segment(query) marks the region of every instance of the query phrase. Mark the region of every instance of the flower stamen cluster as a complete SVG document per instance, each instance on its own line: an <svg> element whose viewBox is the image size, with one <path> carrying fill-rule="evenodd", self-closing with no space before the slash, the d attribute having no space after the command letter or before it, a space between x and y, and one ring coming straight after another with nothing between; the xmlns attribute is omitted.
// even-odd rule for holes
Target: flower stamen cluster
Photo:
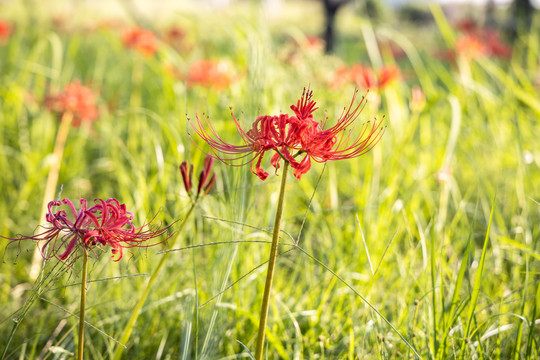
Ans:
<svg viewBox="0 0 540 360"><path fill-rule="evenodd" d="M87 199L80 198L78 211L69 199L49 202L46 220L49 226L41 233L30 236L21 236L17 238L6 238L13 241L32 240L43 243L40 248L41 253L44 259L56 258L64 263L80 246L85 251L92 251L100 247L111 246L112 260L119 261L123 256L123 250L127 248L152 246L158 244L146 245L146 241L163 235L168 228L156 229L152 227L148 227L149 223L137 228L132 222L133 214L127 210L125 204L120 204L117 199L108 199L107 201L100 199L95 199L95 205L88 207ZM61 206L67 206L67 210L57 208Z"/></svg>
<svg viewBox="0 0 540 360"><path fill-rule="evenodd" d="M268 177L268 173L260 167L264 156L267 151L274 151L271 161L271 165L278 169L280 160L287 161L293 169L295 177L299 180L311 167L311 160L321 163L332 161L357 157L367 153L381 138L385 128L381 126L381 121L363 124L359 134L353 135L351 128L365 105L364 96L356 106L355 102L358 92L354 93L351 103L343 112L333 127L324 130L326 121L319 122L314 119L313 112L317 110L316 103L312 98L313 92L306 88L296 105L291 105L294 115L281 114L276 116L263 115L258 117L248 131L243 130L231 109L232 118L239 134L244 141L244 145L232 145L227 143L217 134L208 118L203 115L204 123L197 115L196 122L189 122L199 137L209 144L212 149L212 156L229 165L233 165L234 160L249 158L240 165L251 164L251 171L263 181ZM301 157L300 161L295 159Z"/></svg>

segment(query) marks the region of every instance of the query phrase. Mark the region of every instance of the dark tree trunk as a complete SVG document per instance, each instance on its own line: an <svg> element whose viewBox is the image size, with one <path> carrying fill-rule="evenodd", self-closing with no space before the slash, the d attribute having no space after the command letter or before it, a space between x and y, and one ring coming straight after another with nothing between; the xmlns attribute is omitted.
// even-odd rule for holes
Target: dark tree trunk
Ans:
<svg viewBox="0 0 540 360"><path fill-rule="evenodd" d="M323 0L325 12L326 25L325 29L324 38L326 45L326 53L331 53L334 49L335 27L335 17L338 10L341 6L349 2L351 0Z"/></svg>

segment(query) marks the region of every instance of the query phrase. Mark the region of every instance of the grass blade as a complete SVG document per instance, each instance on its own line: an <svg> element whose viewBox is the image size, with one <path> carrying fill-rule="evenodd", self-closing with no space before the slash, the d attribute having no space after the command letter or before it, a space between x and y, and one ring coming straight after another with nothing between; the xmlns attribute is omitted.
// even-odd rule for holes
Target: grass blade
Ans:
<svg viewBox="0 0 540 360"><path fill-rule="evenodd" d="M464 336L465 340L462 345L461 352L461 358L464 358L465 354L465 347L468 342L472 324L477 303L480 292L482 276L485 261L487 246L489 239L491 226L495 207L495 203L496 197L494 196L493 200L488 224L485 237L481 256L476 273L475 282L473 286L467 319L467 323L465 332Z"/></svg>

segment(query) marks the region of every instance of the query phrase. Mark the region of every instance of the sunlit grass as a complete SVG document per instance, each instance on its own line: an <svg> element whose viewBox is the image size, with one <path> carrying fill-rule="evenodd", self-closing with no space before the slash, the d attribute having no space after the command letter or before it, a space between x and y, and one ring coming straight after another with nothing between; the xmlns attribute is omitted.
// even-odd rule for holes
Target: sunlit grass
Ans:
<svg viewBox="0 0 540 360"><path fill-rule="evenodd" d="M97 123L70 131L60 173L61 197L117 198L126 203L140 223L159 210L158 220L168 224L183 217L190 207L177 166L188 159L201 169L204 155L188 137L186 115L207 113L224 139L240 144L230 120L230 105L248 126L258 114L286 112L309 84L320 108L315 114L321 119L325 111L331 126L351 97L353 85L331 88L334 73L343 62L368 64L379 57L387 64L398 63L403 77L382 91L372 91L360 120L385 117L386 133L373 152L352 161L327 163L326 168L318 164L299 181L289 177L283 222L283 244L297 238L311 197L312 201L300 238L300 247L320 264L296 248L278 257L267 330L269 359L336 359L415 358L412 352L393 330L349 288L354 288L397 328L423 358L536 358L538 345L538 297L540 198L539 96L538 35L534 32L515 41L511 60L479 59L450 65L434 55L450 36L439 17L439 32L425 44L412 37L423 29L407 29L406 35L391 26L372 26L368 20L348 12L339 28L342 37L335 57L298 47L295 41L319 32L323 16L310 22L292 21L303 8L295 4L276 20L262 15L256 7L228 10L215 22L204 21L206 13L169 16L186 29L190 50L180 52L162 42L156 56L148 58L123 47L120 28L91 29L72 23L68 31L55 28L44 14L29 24L22 6L5 7L17 26L8 44L0 46L0 235L31 234L39 223L41 202L59 121L40 104L45 94L77 78L96 92L101 116ZM242 344L254 351L265 270L269 245L255 242L207 246L171 253L141 313L123 358L248 358ZM272 175L263 183L246 168L216 164L218 179L213 192L199 204L183 230L178 247L222 241L269 240L281 178ZM37 358L47 345L49 358L64 358L75 350L78 319L67 312L78 313L78 286L63 287L81 282L78 263L37 299L16 331L7 358ZM125 261L110 265L107 254L89 264L89 280L108 279L89 284L86 321L117 340L161 255L158 247L127 255ZM0 268L0 339L8 338L14 314L31 294L28 270L35 244L9 245L1 240L3 262ZM228 59L235 67L238 78L229 88L221 90L188 85L169 71L165 64L184 74L198 58ZM87 328L87 358L109 359L119 345L93 328ZM405 51L405 58L396 60L385 50L370 47L370 31L380 39L390 39ZM426 96L425 103L410 107L413 86L421 86ZM202 307L209 300L240 278L239 282ZM345 283L324 268L320 263L340 276Z"/></svg>

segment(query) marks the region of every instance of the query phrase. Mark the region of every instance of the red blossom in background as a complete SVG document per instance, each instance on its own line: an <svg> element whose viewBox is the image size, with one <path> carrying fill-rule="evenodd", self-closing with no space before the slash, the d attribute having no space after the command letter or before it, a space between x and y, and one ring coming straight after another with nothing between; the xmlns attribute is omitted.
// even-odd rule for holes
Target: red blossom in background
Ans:
<svg viewBox="0 0 540 360"><path fill-rule="evenodd" d="M489 57L508 58L512 55L512 48L503 42L498 31L491 29L479 29L466 33L457 39L455 45L455 50L457 54L460 54L468 58L475 58L485 56Z"/></svg>
<svg viewBox="0 0 540 360"><path fill-rule="evenodd" d="M320 52L324 49L325 45L325 41L321 38L317 36L309 35L307 36L306 36L305 40L300 43L300 46L304 49L310 51L316 52Z"/></svg>
<svg viewBox="0 0 540 360"><path fill-rule="evenodd" d="M126 48L133 49L137 51L146 56L151 56L155 54L157 50L157 41L155 36L153 32L139 28L132 28L125 31L122 36L123 41Z"/></svg>
<svg viewBox="0 0 540 360"><path fill-rule="evenodd" d="M234 71L231 65L227 61L221 60L206 60L202 59L194 62L191 66L186 79L189 86L198 85L206 87L212 87L216 89L224 89L231 85L234 81Z"/></svg>
<svg viewBox="0 0 540 360"><path fill-rule="evenodd" d="M178 26L173 26L167 30L166 33L166 38L168 42L173 43L178 41L182 41L186 34L186 30Z"/></svg>
<svg viewBox="0 0 540 360"><path fill-rule="evenodd" d="M486 27L480 27L472 21L468 20L457 25L457 29L461 32L454 45L454 49L450 49L441 53L444 58L451 61L455 60L456 55L460 55L466 58L470 59L482 57L510 58L512 54L512 47L504 42L501 38L499 31L495 29Z"/></svg>
<svg viewBox="0 0 540 360"><path fill-rule="evenodd" d="M95 199L95 205L88 207L87 200L82 197L79 202L79 210L75 209L74 204L68 199L49 202L46 220L48 224L43 232L30 236L21 236L17 238L5 238L14 242L25 240L37 241L44 259L56 258L64 262L81 247L85 251L93 251L102 247L111 247L112 261L119 261L123 256L123 250L135 247L146 247L155 245L159 243L148 245L144 243L148 240L162 236L168 228L155 229L146 224L138 228L132 224L133 214L127 211L125 204L121 204L115 199L104 200L100 199ZM62 206L66 209L56 209Z"/></svg>
<svg viewBox="0 0 540 360"><path fill-rule="evenodd" d="M197 123L189 122L195 131L212 149L214 157L229 165L233 165L232 160L248 158L240 165L251 164L251 171L261 179L265 180L269 174L261 168L262 159L267 151L274 151L270 164L278 169L280 160L287 161L294 170L294 175L298 179L311 168L311 160L321 163L331 161L358 157L369 151L381 138L384 131L380 121L364 124L355 136L351 128L365 105L364 96L355 107L356 91L348 108L344 110L334 126L324 130L325 122L319 123L313 118L313 112L317 110L316 102L312 100L312 92L304 89L304 93L296 105L290 106L295 115L291 116L284 114L277 116L259 116L248 131L243 130L233 113L232 116L237 130L244 142L244 145L231 145L220 138L208 118L202 123L197 115ZM295 158L304 156L299 163Z"/></svg>
<svg viewBox="0 0 540 360"><path fill-rule="evenodd" d="M384 66L377 72L371 68L363 65L354 65L350 67L343 67L339 69L334 76L333 83L334 87L337 88L341 87L345 83L350 82L363 89L377 90L381 90L400 77L399 69L395 66Z"/></svg>
<svg viewBox="0 0 540 360"><path fill-rule="evenodd" d="M72 124L75 126L80 126L83 121L93 121L97 119L98 115L98 111L95 102L95 98L91 89L81 85L79 81L77 80L66 86L64 90L60 93L55 95L51 94L47 95L44 102L46 107L50 110L57 112L62 115L67 112L72 113L73 117Z"/></svg>
<svg viewBox="0 0 540 360"><path fill-rule="evenodd" d="M12 28L11 24L6 21L0 20L0 44L5 43L9 40L10 36L11 36Z"/></svg>

